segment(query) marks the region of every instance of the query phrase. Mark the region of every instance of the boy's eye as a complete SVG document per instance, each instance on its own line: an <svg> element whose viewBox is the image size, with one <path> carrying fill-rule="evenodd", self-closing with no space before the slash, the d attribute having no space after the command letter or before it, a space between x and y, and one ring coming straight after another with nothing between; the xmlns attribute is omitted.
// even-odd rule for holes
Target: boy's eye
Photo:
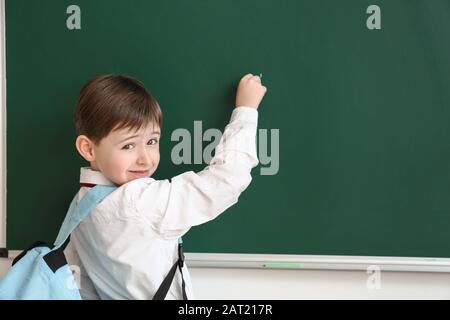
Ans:
<svg viewBox="0 0 450 320"><path fill-rule="evenodd" d="M129 148L129 146L133 146L133 144L129 144L125 145L122 149L126 150L130 150L133 148Z"/></svg>
<svg viewBox="0 0 450 320"><path fill-rule="evenodd" d="M158 143L158 140L156 139L150 139L148 144L153 145ZM152 142L153 140L153 144Z"/></svg>

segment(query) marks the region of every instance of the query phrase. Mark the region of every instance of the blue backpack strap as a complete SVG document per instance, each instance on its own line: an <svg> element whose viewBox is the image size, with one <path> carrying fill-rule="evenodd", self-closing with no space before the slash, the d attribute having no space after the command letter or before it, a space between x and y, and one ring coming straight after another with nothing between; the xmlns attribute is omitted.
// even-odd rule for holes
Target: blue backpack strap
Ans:
<svg viewBox="0 0 450 320"><path fill-rule="evenodd" d="M81 200L77 206L78 193L72 201L67 214L63 223L59 231L57 238L55 242L53 250L57 249L63 245L78 225L95 207L99 203L107 196L118 188L114 186L97 185L89 190L88 192Z"/></svg>

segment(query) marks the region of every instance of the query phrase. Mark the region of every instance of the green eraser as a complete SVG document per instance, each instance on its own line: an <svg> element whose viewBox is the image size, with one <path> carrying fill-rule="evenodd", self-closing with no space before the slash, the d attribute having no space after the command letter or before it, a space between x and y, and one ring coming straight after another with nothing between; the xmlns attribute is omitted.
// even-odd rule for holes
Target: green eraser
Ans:
<svg viewBox="0 0 450 320"><path fill-rule="evenodd" d="M302 268L303 266L302 264L298 263L266 263L262 265L265 268L278 268L289 269L293 269Z"/></svg>

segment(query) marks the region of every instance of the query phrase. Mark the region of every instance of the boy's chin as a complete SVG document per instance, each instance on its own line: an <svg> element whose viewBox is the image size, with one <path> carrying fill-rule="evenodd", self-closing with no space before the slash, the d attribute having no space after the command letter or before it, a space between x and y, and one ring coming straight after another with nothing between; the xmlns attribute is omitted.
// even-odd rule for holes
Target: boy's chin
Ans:
<svg viewBox="0 0 450 320"><path fill-rule="evenodd" d="M118 184L120 185L125 184L132 181L139 179L146 178L148 178L148 176L144 177L130 177L128 178L124 181Z"/></svg>

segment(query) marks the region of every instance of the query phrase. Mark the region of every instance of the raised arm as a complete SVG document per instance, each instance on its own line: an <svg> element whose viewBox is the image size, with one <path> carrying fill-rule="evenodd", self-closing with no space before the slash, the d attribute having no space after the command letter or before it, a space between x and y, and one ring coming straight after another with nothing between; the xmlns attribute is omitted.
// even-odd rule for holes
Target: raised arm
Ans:
<svg viewBox="0 0 450 320"><path fill-rule="evenodd" d="M230 121L226 127L220 141L215 150L215 155L208 166L203 170L197 173L189 171L174 177L170 180L161 180L152 182L139 193L136 204L140 211L150 219L154 230L166 238L173 238L181 236L188 231L190 227L204 223L213 219L237 202L239 196L248 186L252 179L250 172L258 163L256 148L256 138L258 114L258 107L267 90L262 84L259 77L248 74L241 79L238 86L236 97L236 107L232 113Z"/></svg>

